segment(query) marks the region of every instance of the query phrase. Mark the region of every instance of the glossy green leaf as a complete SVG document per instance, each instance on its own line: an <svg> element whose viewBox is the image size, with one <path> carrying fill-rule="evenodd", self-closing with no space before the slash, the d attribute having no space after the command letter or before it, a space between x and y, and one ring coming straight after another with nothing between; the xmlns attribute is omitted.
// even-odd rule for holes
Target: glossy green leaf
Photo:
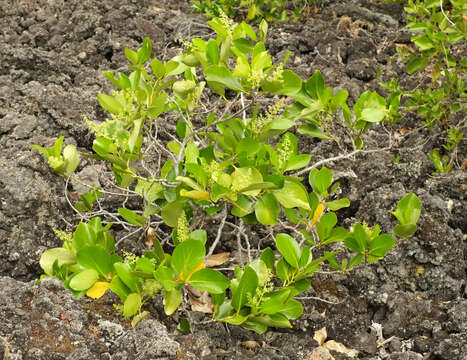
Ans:
<svg viewBox="0 0 467 360"><path fill-rule="evenodd" d="M135 315L140 311L142 304L142 302L141 295L137 293L132 293L130 294L129 294L124 302L123 309L123 313L124 317L130 317Z"/></svg>
<svg viewBox="0 0 467 360"><path fill-rule="evenodd" d="M327 167L323 167L319 170L315 168L309 174L309 183L312 187L314 191L322 196L327 196L327 190L332 183L332 173Z"/></svg>
<svg viewBox="0 0 467 360"><path fill-rule="evenodd" d="M283 304L281 308L280 313L286 316L288 320L293 320L299 318L303 313L303 308L302 304L298 301L294 299L290 299L290 300Z"/></svg>
<svg viewBox="0 0 467 360"><path fill-rule="evenodd" d="M233 76L227 68L221 66L213 65L205 70L206 81L207 79L208 83L216 83L229 88L236 91L240 91L244 89L238 80L238 79L234 78ZM223 93L220 94L223 95Z"/></svg>
<svg viewBox="0 0 467 360"><path fill-rule="evenodd" d="M395 241L393 237L387 234L382 234L377 237L370 242L369 247L369 254L378 258L382 257L395 245Z"/></svg>
<svg viewBox="0 0 467 360"><path fill-rule="evenodd" d="M226 290L229 285L229 281L223 274L218 271L209 268L205 268L198 271L193 274L190 279L189 282L193 287L199 290L206 291L213 294L221 294Z"/></svg>
<svg viewBox="0 0 467 360"><path fill-rule="evenodd" d="M287 234L281 233L276 235L276 244L277 248L282 255L289 264L297 270L300 266L300 262L299 264L300 259L301 251L299 246L296 240Z"/></svg>
<svg viewBox="0 0 467 360"><path fill-rule="evenodd" d="M285 171L290 171L300 169L306 167L309 163L311 159L311 155L307 154L301 154L297 155L294 155L290 157L286 164Z"/></svg>
<svg viewBox="0 0 467 360"><path fill-rule="evenodd" d="M164 308L166 315L172 315L177 309L182 302L182 295L180 291L176 290L173 290L169 291L164 291Z"/></svg>
<svg viewBox="0 0 467 360"><path fill-rule="evenodd" d="M213 65L218 65L219 61L219 50L218 45L216 41L212 39L208 42L206 50L206 56L209 62Z"/></svg>
<svg viewBox="0 0 467 360"><path fill-rule="evenodd" d="M129 209L123 208L118 208L118 213L127 221L131 224L138 226L143 226L146 224L147 220L146 218L137 214L133 211Z"/></svg>
<svg viewBox="0 0 467 360"><path fill-rule="evenodd" d="M274 195L281 205L285 208L292 208L296 207L301 208L308 210L311 210L308 200L308 195L304 187L300 184L296 182L289 180L285 180L282 189L277 190L273 191Z"/></svg>
<svg viewBox="0 0 467 360"><path fill-rule="evenodd" d="M243 274L237 287L234 292L232 288L232 299L231 303L234 309L238 311L247 303L249 297L254 296L256 289L258 285L258 277L254 269L246 265Z"/></svg>
<svg viewBox="0 0 467 360"><path fill-rule="evenodd" d="M99 246L87 246L80 250L77 254L77 262L85 268L89 269L93 269L99 272L103 277L107 278L108 274L113 272L113 265L111 255L105 250Z"/></svg>
<svg viewBox="0 0 467 360"><path fill-rule="evenodd" d="M111 96L104 94L100 93L102 94L98 94L98 99L100 104L103 109L109 112L117 115L122 113L124 109L123 105L115 98Z"/></svg>
<svg viewBox="0 0 467 360"><path fill-rule="evenodd" d="M320 97L324 90L325 86L325 82L323 77L320 71L316 70L311 78L307 81L306 81L304 85L307 92L313 99L317 99Z"/></svg>
<svg viewBox="0 0 467 360"><path fill-rule="evenodd" d="M277 222L277 218L280 212L280 208L278 203L275 197L270 193L266 193L260 198L258 200L255 205L255 214L257 219L261 224L266 225L275 225Z"/></svg>
<svg viewBox="0 0 467 360"><path fill-rule="evenodd" d="M147 61L148 61L150 57L152 54L152 45L150 39L147 37L143 39L143 43L141 48L137 51L138 62L139 64L143 64Z"/></svg>
<svg viewBox="0 0 467 360"><path fill-rule="evenodd" d="M110 287L110 290L117 294L120 298L122 302L124 302L131 291L130 290L121 280L118 276L113 276Z"/></svg>
<svg viewBox="0 0 467 360"><path fill-rule="evenodd" d="M148 108L147 111L150 118L156 118L165 111L166 107L167 97L167 93L163 92L156 97L154 99Z"/></svg>
<svg viewBox="0 0 467 360"><path fill-rule="evenodd" d="M417 230L417 225L415 224L399 224L395 226L394 226L393 230L395 234L399 237L403 238L407 238L413 235L414 235Z"/></svg>
<svg viewBox="0 0 467 360"><path fill-rule="evenodd" d="M350 200L347 198L342 198L337 200L331 201L329 201L325 203L328 208L333 211L336 211L343 208L351 206L350 205Z"/></svg>
<svg viewBox="0 0 467 360"><path fill-rule="evenodd" d="M47 275L52 276L53 274L53 265L56 260L59 267L65 265L70 265L76 263L76 258L74 254L70 251L66 249L62 248L53 248L44 251L41 256L40 261L40 265L43 270Z"/></svg>
<svg viewBox="0 0 467 360"><path fill-rule="evenodd" d="M171 265L174 270L178 273L180 277L187 278L199 264L203 261L206 254L205 249L203 243L197 240L191 240L189 239L179 244L174 250L172 256Z"/></svg>
<svg viewBox="0 0 467 360"><path fill-rule="evenodd" d="M133 292L137 292L137 279L131 274L132 270L129 264L118 262L113 264L113 266L118 276L123 283Z"/></svg>
<svg viewBox="0 0 467 360"><path fill-rule="evenodd" d="M260 190L244 190L252 185L264 182L263 181L263 178L260 172L256 168L252 167L245 167L243 168L238 168L231 174L232 182L232 188L235 190L250 196L257 196L260 192Z"/></svg>
<svg viewBox="0 0 467 360"><path fill-rule="evenodd" d="M300 77L294 72L291 70L284 70L282 73L283 84L278 93L282 95L293 96L299 92L302 86L302 81Z"/></svg>
<svg viewBox="0 0 467 360"><path fill-rule="evenodd" d="M268 247L262 251L260 258L264 263L267 267L269 269L273 271L274 271L275 260L275 256L273 250L269 247Z"/></svg>
<svg viewBox="0 0 467 360"><path fill-rule="evenodd" d="M316 125L312 123L308 123L298 127L297 131L301 134L322 139L329 139L329 138L323 130Z"/></svg>
<svg viewBox="0 0 467 360"><path fill-rule="evenodd" d="M166 266L159 266L159 267L155 272L154 276L157 281L158 281L163 285L164 289L170 291L174 289L176 285L175 278L176 278L176 274L173 269L170 268Z"/></svg>
<svg viewBox="0 0 467 360"><path fill-rule="evenodd" d="M178 219L184 211L185 203L180 201L174 201L176 202L171 202L166 204L162 209L161 214L163 220L168 226L173 227L177 226L177 223Z"/></svg>
<svg viewBox="0 0 467 360"><path fill-rule="evenodd" d="M70 287L74 290L79 291L83 291L88 289L91 288L98 279L99 275L97 271L93 269L86 269L76 274L71 280L69 284Z"/></svg>

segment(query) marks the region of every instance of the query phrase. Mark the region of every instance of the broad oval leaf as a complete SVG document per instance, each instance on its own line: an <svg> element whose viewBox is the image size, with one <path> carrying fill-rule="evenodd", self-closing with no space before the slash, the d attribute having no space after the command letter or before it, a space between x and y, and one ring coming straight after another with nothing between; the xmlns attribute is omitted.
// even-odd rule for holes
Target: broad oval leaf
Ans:
<svg viewBox="0 0 467 360"><path fill-rule="evenodd" d="M221 294L226 290L229 285L229 281L223 274L218 271L209 268L205 268L198 271L193 274L190 279L189 282L193 287L199 290L206 291L212 294Z"/></svg>
<svg viewBox="0 0 467 360"><path fill-rule="evenodd" d="M69 284L70 288L71 288L76 291L82 291L86 290L90 288L95 284L99 277L99 275L97 271L93 269L86 269L76 274L71 280Z"/></svg>
<svg viewBox="0 0 467 360"><path fill-rule="evenodd" d="M245 167L241 168L237 168L231 175L232 181L232 188L237 191L244 193L246 195L255 196L260 193L260 189L250 190L245 190L250 186L261 183L263 182L263 178L260 172L256 168L252 167Z"/></svg>
<svg viewBox="0 0 467 360"><path fill-rule="evenodd" d="M348 207L350 206L350 202L348 198L342 198L337 200L326 202L326 207L333 211L336 211L342 208Z"/></svg>
<svg viewBox="0 0 467 360"><path fill-rule="evenodd" d="M124 303L123 308L123 313L124 317L130 317L135 315L140 311L142 304L142 299L140 294L136 293L132 293L127 296L127 297Z"/></svg>
<svg viewBox="0 0 467 360"><path fill-rule="evenodd" d="M266 225L275 225L277 222L277 218L280 212L280 208L275 197L270 193L266 193L259 199L255 205L255 214L257 219L261 224Z"/></svg>
<svg viewBox="0 0 467 360"><path fill-rule="evenodd" d="M80 250L77 255L77 262L85 268L89 269L93 269L99 272L102 276L107 277L109 273L113 272L112 259L110 254L106 250L101 247L97 246L87 246Z"/></svg>
<svg viewBox="0 0 467 360"><path fill-rule="evenodd" d="M130 266L126 263L118 262L113 264L113 266L117 274L120 279L132 292L136 292L137 290L137 278L131 274L132 270Z"/></svg>
<svg viewBox="0 0 467 360"><path fill-rule="evenodd" d="M297 270L300 266L300 259L301 251L299 245L296 240L287 234L281 233L276 235L276 245L279 251L283 256L287 262L289 264Z"/></svg>
<svg viewBox="0 0 467 360"><path fill-rule="evenodd" d="M247 303L249 297L252 297L255 293L256 289L258 285L258 277L254 269L247 265L244 270L243 274L239 283L234 292L232 288L232 298L231 303L234 309L238 311Z"/></svg>
<svg viewBox="0 0 467 360"><path fill-rule="evenodd" d="M47 275L52 276L53 274L53 265L56 260L59 267L66 265L76 264L76 258L74 254L70 251L66 249L62 248L53 248L47 250L42 253L40 260L40 265L41 267Z"/></svg>
<svg viewBox="0 0 467 360"><path fill-rule="evenodd" d="M195 240L187 240L177 245L173 252L171 263L172 268L178 273L179 277L186 279L200 263L202 263L206 254L204 245L201 241Z"/></svg>
<svg viewBox="0 0 467 360"><path fill-rule="evenodd" d="M296 207L301 208L308 210L311 210L308 199L308 195L304 187L300 184L296 182L289 180L285 180L282 188L273 192L275 197L284 208L292 208Z"/></svg>
<svg viewBox="0 0 467 360"><path fill-rule="evenodd" d="M394 238L388 234L382 234L377 237L370 242L369 247L369 254L376 257L382 257L394 246L395 242Z"/></svg>
<svg viewBox="0 0 467 360"><path fill-rule="evenodd" d="M280 313L286 316L288 320L292 319L293 320L299 318L303 313L303 308L302 304L298 301L294 299L291 299L284 304L283 303Z"/></svg>
<svg viewBox="0 0 467 360"><path fill-rule="evenodd" d="M102 108L107 111L114 114L119 114L123 112L124 111L124 107L123 106L118 100L113 97L106 94L98 94L98 100Z"/></svg>
<svg viewBox="0 0 467 360"><path fill-rule="evenodd" d="M133 211L129 209L123 208L118 208L118 213L127 221L131 224L134 225L139 226L143 226L146 224L147 218L139 215L137 214Z"/></svg>
<svg viewBox="0 0 467 360"><path fill-rule="evenodd" d="M180 291L174 290L170 290L172 291L164 291L164 308L166 315L172 315L176 310L181 303L182 301L182 295Z"/></svg>

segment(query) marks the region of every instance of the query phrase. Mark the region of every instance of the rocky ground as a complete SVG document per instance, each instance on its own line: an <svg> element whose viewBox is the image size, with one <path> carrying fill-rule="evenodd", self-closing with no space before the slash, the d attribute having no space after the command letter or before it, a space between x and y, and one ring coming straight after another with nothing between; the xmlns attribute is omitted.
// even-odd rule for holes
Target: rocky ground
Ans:
<svg viewBox="0 0 467 360"><path fill-rule="evenodd" d="M352 206L340 214L345 227L358 220L381 224L383 231L389 231L395 222L389 212L405 193L412 191L422 200L423 210L417 234L394 250L382 261L357 269L349 276L320 273L313 278L313 289L305 301L305 315L289 330L272 330L261 336L237 327L211 322L200 313L191 313L193 333L181 336L176 330L176 319L166 319L160 303L150 304L152 313L134 329L114 312L112 298L104 297L98 301L76 300L54 278L34 283L40 275L39 256L45 249L61 245L51 228L65 229L76 220L63 196L64 181L52 173L41 156L30 150L30 143L49 145L61 134L82 149L90 148L93 140L81 118L102 119L105 115L99 107L96 94L111 88L101 73L105 70L116 70L126 65L122 49L138 47L143 37L150 37L157 56L166 59L176 54L181 45L179 40L209 34L202 16L192 14L188 2L145 0L0 0L0 201L0 359L331 359L313 338L315 331L325 327L329 338L359 352L358 359L463 360L467 359L467 305L466 272L467 244L466 191L467 177L465 171L457 169L443 176L430 175L434 170L426 154L441 143L439 132L422 130L405 132L401 130L419 127L418 120L408 117L392 131L394 142L391 150L361 155L356 160L346 160L330 165L333 172L340 172L344 195L352 200ZM413 86L403 64L396 60L395 43L409 44L410 35L404 28L406 19L401 5L367 0L325 0L316 12L311 9L299 23L270 25L270 36L267 45L274 57L281 60L287 49L294 54L287 65L303 77L309 77L316 68L322 71L329 85L349 90L351 103L366 89L378 89L380 81L397 76L403 86ZM327 143L309 142L304 145L316 160L337 155L338 149ZM377 127L369 133L368 147L385 145L387 135ZM466 157L465 141L459 152L460 161ZM333 353L336 359L347 359L346 355ZM400 159L398 163L391 161L397 154Z"/></svg>

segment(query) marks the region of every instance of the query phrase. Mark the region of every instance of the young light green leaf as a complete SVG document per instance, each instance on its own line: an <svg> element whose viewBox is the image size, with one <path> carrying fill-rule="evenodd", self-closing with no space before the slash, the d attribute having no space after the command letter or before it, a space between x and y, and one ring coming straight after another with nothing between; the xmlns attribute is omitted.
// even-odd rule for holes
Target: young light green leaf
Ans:
<svg viewBox="0 0 467 360"><path fill-rule="evenodd" d="M41 267L47 275L52 276L53 274L53 265L56 260L59 267L65 265L70 265L76 263L76 258L74 254L70 251L66 249L62 248L54 248L46 250L42 254L40 260L40 265Z"/></svg>
<svg viewBox="0 0 467 360"><path fill-rule="evenodd" d="M79 164L80 160L80 156L78 151L77 150L75 145L70 144L65 147L63 151L63 157L65 161L65 174L70 175L75 171Z"/></svg>
<svg viewBox="0 0 467 360"><path fill-rule="evenodd" d="M135 315L140 311L142 304L142 302L141 295L137 293L132 293L130 294L129 294L124 302L123 309L123 313L124 317L130 317Z"/></svg>
<svg viewBox="0 0 467 360"><path fill-rule="evenodd" d="M137 214L133 211L129 209L123 208L118 208L118 213L127 221L131 224L133 225L140 226L144 226L146 223L147 219L144 217Z"/></svg>
<svg viewBox="0 0 467 360"><path fill-rule="evenodd" d="M170 291L164 291L164 308L166 315L172 315L176 310L181 303L182 301L182 295L180 291L176 290L172 290Z"/></svg>
<svg viewBox="0 0 467 360"><path fill-rule="evenodd" d="M407 238L413 235L414 235L417 230L417 225L415 224L399 224L393 227L393 229L394 233L399 237L403 238Z"/></svg>
<svg viewBox="0 0 467 360"><path fill-rule="evenodd" d="M122 104L115 98L111 96L104 94L100 93L102 94L98 94L98 99L100 104L103 109L109 112L117 115L123 112L124 108Z"/></svg>
<svg viewBox="0 0 467 360"><path fill-rule="evenodd" d="M93 269L86 269L76 274L71 280L69 284L69 285L73 290L78 291L83 291L88 289L92 287L99 277L99 275L97 271Z"/></svg>
<svg viewBox="0 0 467 360"><path fill-rule="evenodd" d="M418 222L421 212L421 203L417 196L413 193L409 193L400 200L397 205L397 210L392 213L398 220L402 225L411 224L415 224Z"/></svg>
<svg viewBox="0 0 467 360"><path fill-rule="evenodd" d="M348 198L342 198L337 200L331 201L329 201L325 203L328 208L333 211L336 211L342 208L348 207L350 206L350 202Z"/></svg>
<svg viewBox="0 0 467 360"><path fill-rule="evenodd" d="M255 205L255 211L256 217L259 222L264 225L275 225L277 222L277 218L280 212L280 208L274 195L270 193L266 193L259 199Z"/></svg>

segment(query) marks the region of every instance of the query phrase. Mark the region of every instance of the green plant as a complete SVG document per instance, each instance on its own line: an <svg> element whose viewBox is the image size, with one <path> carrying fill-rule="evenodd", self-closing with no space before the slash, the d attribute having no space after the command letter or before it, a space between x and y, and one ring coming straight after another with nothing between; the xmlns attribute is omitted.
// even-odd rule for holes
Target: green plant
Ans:
<svg viewBox="0 0 467 360"><path fill-rule="evenodd" d="M388 100L393 106L393 120L399 120L402 116L398 113L400 108L405 112L415 112L423 121L423 125L429 128L437 126L444 128L451 124L448 137L454 150L462 137L461 132L455 133L451 132L466 126L460 121L456 121L456 114L466 112L467 89L463 75L467 66L467 61L463 58L456 58L455 51L456 45L466 40L467 26L465 15L467 11L467 6L464 1L451 0L447 1L429 0L409 0L405 8L408 15L409 22L407 26L414 34L411 39L416 49L406 46L397 47L399 55L408 65L407 70L410 75L416 72L425 72L431 79L431 85L425 88L416 88L412 90L401 90L395 77L381 86L390 92ZM455 151L449 156L440 154L438 149L434 149L429 156L438 173L448 172L452 169ZM401 107L401 98L405 99Z"/></svg>
<svg viewBox="0 0 467 360"><path fill-rule="evenodd" d="M208 18L219 17L223 13L228 17L232 19L239 17L248 21L259 22L264 19L269 22L278 21L287 21L290 17L293 21L298 19L302 10L307 6L316 1L310 0L300 0L296 1L278 0L261 0L257 1L247 0L209 0L205 1L191 0L192 6L196 11L205 14ZM288 9L293 6L293 11Z"/></svg>
<svg viewBox="0 0 467 360"><path fill-rule="evenodd" d="M333 181L332 172L323 164L356 155L363 147L362 135L372 124L390 119L390 105L376 92L364 92L353 108L353 115L346 103L347 91L334 94L318 71L305 82L291 70L283 70L285 62L274 66L264 44L268 28L264 20L259 27L259 38L248 23L235 24L224 16L207 22L217 32L217 38L207 41L197 38L186 44L186 51L165 63L152 57L152 46L147 37L139 50L125 49L125 55L130 62L130 74L105 72L105 76L120 90L98 95L100 106L110 113L110 118L99 124L86 120L95 137L91 153L80 154L92 161L102 161L111 171L117 192L93 186L73 206L82 219L73 234L57 233L64 242L62 247L47 250L42 254L40 264L46 275L56 276L77 296L101 297L109 289L118 295L122 304L115 307L126 317L132 317L133 326L148 313L141 308L161 291L166 314L173 314L182 302L184 289L188 286L210 293L214 309L213 319L239 325L262 334L269 326L291 327L290 321L302 315L302 306L294 297L310 288L309 278L324 263L345 272L364 261L369 263L382 258L397 242L390 234L380 234L379 225L356 224L349 230L338 226L335 211L350 205L349 199L338 197L339 183ZM244 267L237 266L230 281L223 273L206 266L207 260L214 252L226 224L235 228L249 246L244 226L255 221L265 226L276 225L281 232L274 237L279 257L269 247ZM311 155L298 153L298 140L290 130L297 126L299 132L338 143L344 154L309 166ZM62 137L51 149L33 146L44 154L54 170L72 181L79 181L72 173L77 169L79 157L75 148L61 152ZM404 239L415 232L421 207L415 194L410 194L399 202L395 216L400 222L393 231ZM146 242L153 248L140 256L120 250L109 230L114 221L131 234L146 234ZM125 198L117 212L93 211L94 205L106 194ZM197 225L210 215L221 219L217 234L207 251L208 234ZM223 111L205 111L202 106L203 95L208 89L226 103ZM350 253L356 253L350 259L334 250L314 259L313 253L335 242L342 242ZM336 133L334 128L338 122L347 129L348 146ZM266 108L259 107L265 95L275 95L275 103ZM141 200L140 206L125 206L130 195ZM163 117L176 123L173 131L162 121ZM157 135L163 132L171 139L164 144ZM164 244L172 240L173 250L167 253ZM308 174L308 183L304 184L300 174ZM344 121L340 123L337 114L343 112ZM185 332L188 328L185 322L179 328ZM287 232L301 238L300 243ZM55 158L65 163L57 166Z"/></svg>
<svg viewBox="0 0 467 360"><path fill-rule="evenodd" d="M434 148L429 157L433 164L436 170L436 173L443 173L451 171L454 163L457 147L463 137L463 133L457 128L451 127L448 132L448 136L446 140L446 143L442 145L444 149L448 152L450 152L450 156L446 155L440 155L439 150Z"/></svg>

